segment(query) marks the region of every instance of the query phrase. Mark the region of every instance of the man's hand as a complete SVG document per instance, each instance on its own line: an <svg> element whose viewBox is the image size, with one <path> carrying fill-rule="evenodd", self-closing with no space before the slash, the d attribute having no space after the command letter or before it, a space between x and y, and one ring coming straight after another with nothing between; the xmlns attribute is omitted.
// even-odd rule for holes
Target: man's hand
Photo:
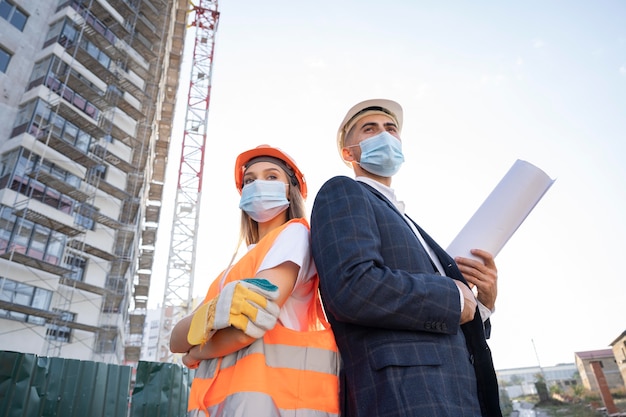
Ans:
<svg viewBox="0 0 626 417"><path fill-rule="evenodd" d="M461 257L457 257L455 260L461 272L467 281L472 286L476 286L477 290L477 298L483 305L491 310L494 310L497 293L497 270L493 256L488 252L478 249L472 249L470 253L482 259L482 262L477 260Z"/></svg>
<svg viewBox="0 0 626 417"><path fill-rule="evenodd" d="M461 315L460 325L473 320L476 310L477 304L476 299L471 289L461 281L453 280L461 292L464 298L464 306Z"/></svg>

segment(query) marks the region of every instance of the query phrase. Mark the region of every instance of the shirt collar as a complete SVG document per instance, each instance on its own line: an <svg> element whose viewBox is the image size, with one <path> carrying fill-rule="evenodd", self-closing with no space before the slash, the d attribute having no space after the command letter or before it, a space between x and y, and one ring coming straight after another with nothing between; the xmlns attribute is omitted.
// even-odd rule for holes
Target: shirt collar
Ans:
<svg viewBox="0 0 626 417"><path fill-rule="evenodd" d="M362 182L370 186L378 191L392 203L401 214L405 215L405 206L404 202L397 200L396 195L394 189L383 184L368 177L364 176L356 176L355 180Z"/></svg>

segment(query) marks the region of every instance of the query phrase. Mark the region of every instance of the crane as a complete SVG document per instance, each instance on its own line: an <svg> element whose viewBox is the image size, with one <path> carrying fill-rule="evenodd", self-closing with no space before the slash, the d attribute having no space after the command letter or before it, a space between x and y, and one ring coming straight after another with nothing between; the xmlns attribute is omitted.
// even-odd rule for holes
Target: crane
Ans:
<svg viewBox="0 0 626 417"><path fill-rule="evenodd" d="M169 252L157 350L157 360L164 362L174 362L174 356L169 349L169 343L172 327L180 319L191 312L193 291L195 256L200 208L208 113L210 99L213 57L215 38L219 16L217 0L198 0L196 5L190 2L189 27L195 28L195 34L183 135Z"/></svg>

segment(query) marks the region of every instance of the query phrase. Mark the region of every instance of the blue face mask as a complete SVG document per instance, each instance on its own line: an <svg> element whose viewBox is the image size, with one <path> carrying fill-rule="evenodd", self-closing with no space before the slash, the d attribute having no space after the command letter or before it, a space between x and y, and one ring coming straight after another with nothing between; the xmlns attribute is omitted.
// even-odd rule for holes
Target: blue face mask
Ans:
<svg viewBox="0 0 626 417"><path fill-rule="evenodd" d="M391 177L397 173L404 160L401 143L399 139L384 131L378 134L360 142L361 154L359 165L367 171L382 177Z"/></svg>
<svg viewBox="0 0 626 417"><path fill-rule="evenodd" d="M240 201L239 208L246 212L253 220L262 223L272 219L288 208L289 202L286 197L286 184L280 181L274 181L256 180L243 187Z"/></svg>

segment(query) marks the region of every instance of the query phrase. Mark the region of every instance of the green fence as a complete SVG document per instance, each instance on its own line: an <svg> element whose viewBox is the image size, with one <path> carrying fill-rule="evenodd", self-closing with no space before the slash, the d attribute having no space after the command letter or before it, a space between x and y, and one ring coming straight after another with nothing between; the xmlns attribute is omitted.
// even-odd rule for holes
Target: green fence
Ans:
<svg viewBox="0 0 626 417"><path fill-rule="evenodd" d="M8 351L0 351L0 417L176 417L186 416L186 405L191 380L193 376L188 369L175 364L139 361L133 389L131 394L132 367L115 365L97 362L47 357Z"/></svg>

